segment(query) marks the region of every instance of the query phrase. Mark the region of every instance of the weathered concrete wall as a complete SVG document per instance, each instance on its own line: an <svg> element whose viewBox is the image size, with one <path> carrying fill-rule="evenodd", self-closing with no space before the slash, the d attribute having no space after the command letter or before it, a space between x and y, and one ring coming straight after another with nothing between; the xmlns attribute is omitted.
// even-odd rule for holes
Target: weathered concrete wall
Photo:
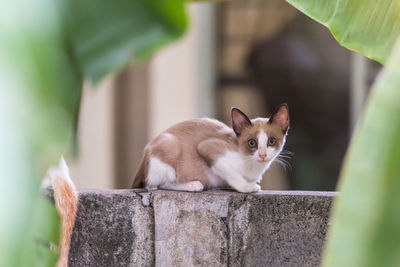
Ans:
<svg viewBox="0 0 400 267"><path fill-rule="evenodd" d="M319 266L322 250L327 229L329 213L332 201L332 194L321 194L309 192L291 192L289 196L286 191L281 193L265 193L246 196L245 200L230 207L229 227L231 232L230 237L230 260L231 266Z"/></svg>
<svg viewBox="0 0 400 267"><path fill-rule="evenodd" d="M228 262L229 248L228 211L231 200L231 193L218 191L212 191L199 193L162 191L153 192L153 201L155 224L155 236L156 266L227 266Z"/></svg>
<svg viewBox="0 0 400 267"><path fill-rule="evenodd" d="M320 260L327 228L330 209L335 193L321 192L265 191L253 194L245 194L229 191L208 191L200 193L165 191L154 191L150 193L137 190L113 190L109 191L81 191L77 218L73 235L69 261L71 266L250 266L318 266Z"/></svg>
<svg viewBox="0 0 400 267"><path fill-rule="evenodd" d="M142 193L126 190L97 191L81 191L79 195L79 205L73 233L71 239L71 246L69 258L69 266L91 266L95 267L106 266L154 266L154 221L153 210L149 202L150 193Z"/></svg>

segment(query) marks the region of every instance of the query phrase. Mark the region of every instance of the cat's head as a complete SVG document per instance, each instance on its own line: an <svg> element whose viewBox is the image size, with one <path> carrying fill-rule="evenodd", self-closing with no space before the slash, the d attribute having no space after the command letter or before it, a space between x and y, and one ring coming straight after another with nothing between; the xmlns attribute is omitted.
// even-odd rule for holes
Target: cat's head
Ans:
<svg viewBox="0 0 400 267"><path fill-rule="evenodd" d="M231 112L232 122L232 127L237 137L240 152L246 156L250 157L252 160L261 164L267 164L273 160L281 152L284 145L289 127L289 116L288 105L284 103L279 106L272 114L269 118L257 118L250 120L243 112L236 108L232 108Z"/></svg>

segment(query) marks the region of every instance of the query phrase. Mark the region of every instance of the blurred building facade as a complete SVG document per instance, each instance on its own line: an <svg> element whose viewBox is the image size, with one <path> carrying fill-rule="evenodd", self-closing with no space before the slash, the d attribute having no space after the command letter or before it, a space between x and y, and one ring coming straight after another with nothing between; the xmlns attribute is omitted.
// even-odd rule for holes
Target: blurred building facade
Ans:
<svg viewBox="0 0 400 267"><path fill-rule="evenodd" d="M230 107L239 107L251 117L267 116L276 105L285 102L289 103L292 122L286 149L294 153L288 163L292 166L287 168L276 163L266 174L262 184L263 189L334 190L352 126L363 104L363 97L379 66L363 58L353 56L345 49L339 46L327 29L300 14L287 3L277 0L235 0L218 4L206 3L190 3L191 27L183 39L161 51L146 65L129 67L120 73L108 77L95 86L87 84L84 91L79 126L80 158L70 160L73 177L79 188L128 188L141 157L142 150L150 139L173 124L186 119L205 116L218 118L230 125Z"/></svg>
<svg viewBox="0 0 400 267"><path fill-rule="evenodd" d="M180 41L164 49L153 58L146 66L130 66L120 73L109 76L96 86L87 85L84 92L78 129L79 143L79 157L70 159L71 172L75 179L78 187L87 188L128 188L131 183L144 147L149 140L170 126L180 121L197 117L215 117L216 111L216 99L215 95L216 81L216 38L216 6L210 3L199 3L190 5L189 10L191 24L188 31Z"/></svg>

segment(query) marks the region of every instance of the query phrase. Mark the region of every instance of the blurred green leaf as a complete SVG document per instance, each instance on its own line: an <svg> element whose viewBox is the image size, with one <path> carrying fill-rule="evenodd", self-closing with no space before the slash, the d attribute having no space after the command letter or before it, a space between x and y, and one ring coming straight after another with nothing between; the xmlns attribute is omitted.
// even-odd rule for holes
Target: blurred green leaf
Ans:
<svg viewBox="0 0 400 267"><path fill-rule="evenodd" d="M59 219L54 206L40 197L38 190L40 180L47 168L59 160L60 155L66 152L72 138L73 126L76 122L81 94L83 75L96 81L108 73L120 69L132 60L141 61L149 56L158 49L182 35L187 25L183 1L142 0L110 2L103 0L94 2L87 0L58 1L46 0L3 0L0 12L0 148L0 223L0 266L54 266L58 254L49 249L49 244L57 244L59 235Z"/></svg>
<svg viewBox="0 0 400 267"><path fill-rule="evenodd" d="M57 255L44 246L42 243L57 242L58 234L54 229L59 228L59 220L53 206L39 199L39 183L47 168L58 161L61 154L67 150L72 134L72 125L80 99L81 78L64 48L65 40L61 30L61 10L58 2L50 0L11 0L2 2L0 14L0 173L0 266L54 266ZM51 231L44 231L42 226ZM41 239L41 243L34 242Z"/></svg>
<svg viewBox="0 0 400 267"><path fill-rule="evenodd" d="M176 39L183 34L187 26L187 20L183 0L149 0L115 1L100 0L98 1L84 0L65 1L65 19L69 46L78 66L85 76L96 82L108 73L118 71L132 60L137 62L147 58L161 47Z"/></svg>
<svg viewBox="0 0 400 267"><path fill-rule="evenodd" d="M332 220L332 225L329 231L327 245L324 257L323 266L350 266L354 267L383 266L400 266L400 161L400 38L388 61L388 64L377 79L373 88L366 107L365 113L360 122L353 137L343 168L339 186L340 194L334 205Z"/></svg>
<svg viewBox="0 0 400 267"><path fill-rule="evenodd" d="M37 197L33 211L33 218L31 222L30 231L24 243L24 250L32 252L25 254L21 261L21 266L54 266L59 256L59 244L61 229L61 222L57 211L54 205L50 199L46 199L43 195L37 195Z"/></svg>
<svg viewBox="0 0 400 267"><path fill-rule="evenodd" d="M328 27L340 44L347 48L361 53L370 58L378 61L384 64L393 48L396 40L400 34L400 1L396 0L319 0L285 0L307 15Z"/></svg>

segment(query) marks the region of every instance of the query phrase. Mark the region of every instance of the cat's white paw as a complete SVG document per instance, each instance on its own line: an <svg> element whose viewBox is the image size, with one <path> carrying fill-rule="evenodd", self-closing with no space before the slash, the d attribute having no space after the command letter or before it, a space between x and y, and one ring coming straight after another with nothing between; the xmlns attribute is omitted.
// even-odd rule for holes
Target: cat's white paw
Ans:
<svg viewBox="0 0 400 267"><path fill-rule="evenodd" d="M256 192L260 190L261 189L260 185L256 184L249 183L245 185L238 189L239 192L245 193Z"/></svg>
<svg viewBox="0 0 400 267"><path fill-rule="evenodd" d="M253 188L253 192L257 192L261 190L261 186L258 184L254 184Z"/></svg>
<svg viewBox="0 0 400 267"><path fill-rule="evenodd" d="M186 184L186 191L196 192L200 192L203 191L204 187L202 183L199 181L193 181Z"/></svg>

